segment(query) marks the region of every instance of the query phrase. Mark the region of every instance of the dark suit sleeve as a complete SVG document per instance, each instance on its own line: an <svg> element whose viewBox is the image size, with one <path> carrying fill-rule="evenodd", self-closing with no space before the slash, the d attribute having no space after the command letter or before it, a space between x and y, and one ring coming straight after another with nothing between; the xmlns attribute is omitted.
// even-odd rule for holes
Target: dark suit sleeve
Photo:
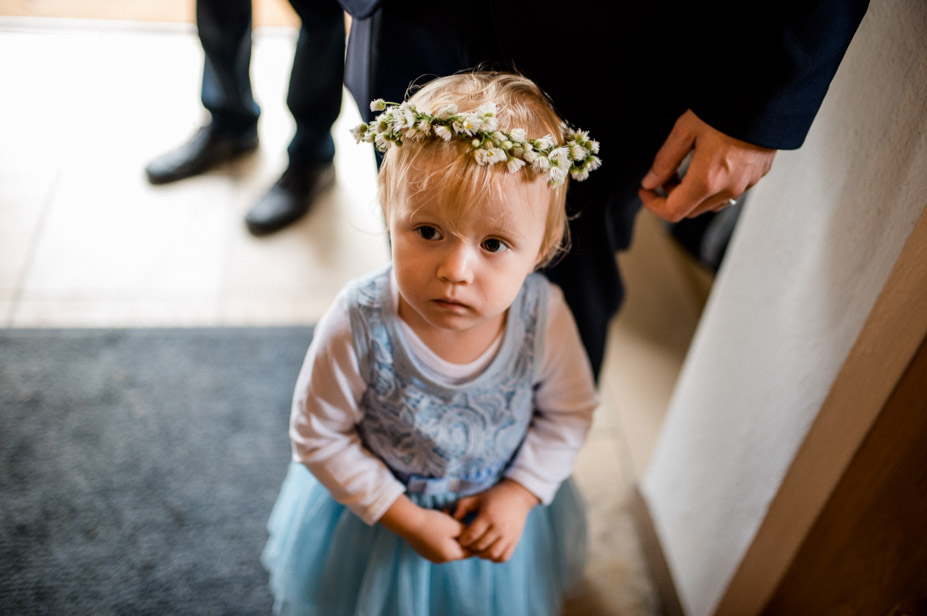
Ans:
<svg viewBox="0 0 927 616"><path fill-rule="evenodd" d="M726 8L704 8L711 3L697 3L704 11L688 23L701 24L701 33L690 38L695 55L687 60L698 65L691 67L691 98L688 105L701 119L724 133L754 144L779 149L793 149L801 146L848 46L868 6L868 0L787 0L783 2L733 6L725 2Z"/></svg>

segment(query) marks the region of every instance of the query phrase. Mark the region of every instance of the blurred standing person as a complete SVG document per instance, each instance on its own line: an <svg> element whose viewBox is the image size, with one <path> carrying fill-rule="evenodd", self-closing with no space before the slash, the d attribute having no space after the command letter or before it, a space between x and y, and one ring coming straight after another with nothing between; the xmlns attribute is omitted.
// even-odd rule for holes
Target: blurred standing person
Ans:
<svg viewBox="0 0 927 616"><path fill-rule="evenodd" d="M336 1L289 0L301 21L287 96L287 105L296 122L296 131L288 147L289 166L265 195L258 200L245 217L246 226L253 235L266 235L290 225L306 213L317 196L334 183L334 144L329 130L340 112L342 90L345 37L344 13ZM151 184L165 184L203 173L222 163L242 157L258 148L258 121L260 109L253 96L250 75L252 12L251 0L198 0L196 4L197 29L205 55L201 97L212 118L189 141L151 161L145 169Z"/></svg>

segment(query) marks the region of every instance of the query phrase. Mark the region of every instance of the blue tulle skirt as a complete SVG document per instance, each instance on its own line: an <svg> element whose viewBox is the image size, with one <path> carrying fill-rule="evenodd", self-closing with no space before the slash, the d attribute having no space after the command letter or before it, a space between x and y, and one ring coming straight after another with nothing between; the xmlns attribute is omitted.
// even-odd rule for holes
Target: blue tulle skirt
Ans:
<svg viewBox="0 0 927 616"><path fill-rule="evenodd" d="M342 505L338 504L303 465L292 463L268 523L269 538L261 559L270 574L270 587L275 599L275 613L288 615L425 616L479 615L541 616L558 614L565 597L580 584L585 557L586 539L585 515L580 498L571 480L564 483L550 506L536 506L529 515L521 540L511 560L500 564L475 558L438 565L425 560L395 534L380 525L368 526ZM421 496L409 495L420 506L443 508L454 504L454 495Z"/></svg>

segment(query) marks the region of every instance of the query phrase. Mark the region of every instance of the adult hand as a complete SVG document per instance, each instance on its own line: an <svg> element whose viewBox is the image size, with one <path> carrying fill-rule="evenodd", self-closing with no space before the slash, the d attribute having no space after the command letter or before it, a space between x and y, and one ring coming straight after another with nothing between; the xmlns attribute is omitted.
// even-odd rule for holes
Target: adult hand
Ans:
<svg viewBox="0 0 927 616"><path fill-rule="evenodd" d="M454 518L460 522L476 511L476 515L459 538L459 543L465 549L484 559L499 563L508 561L514 553L525 525L528 514L532 508L540 502L536 496L520 484L510 479L506 479L482 493L460 499L454 512Z"/></svg>
<svg viewBox="0 0 927 616"><path fill-rule="evenodd" d="M776 150L758 146L730 137L708 125L688 109L676 122L670 134L656 155L651 168L642 181L639 195L645 207L668 221L675 222L687 217L694 217L707 211L720 210L758 182L770 170ZM677 169L691 150L692 156L688 169L680 183L676 175ZM662 186L667 196L661 196L656 190Z"/></svg>

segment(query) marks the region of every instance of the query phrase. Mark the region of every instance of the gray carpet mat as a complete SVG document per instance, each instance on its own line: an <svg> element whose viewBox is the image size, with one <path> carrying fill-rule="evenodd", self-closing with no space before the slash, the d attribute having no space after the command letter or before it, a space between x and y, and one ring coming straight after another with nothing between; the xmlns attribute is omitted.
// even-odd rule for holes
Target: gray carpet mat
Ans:
<svg viewBox="0 0 927 616"><path fill-rule="evenodd" d="M0 614L268 614L272 603L259 557L266 535L265 524L289 461L287 423L293 386L312 333L311 327L284 328L89 330L0 330Z"/></svg>

